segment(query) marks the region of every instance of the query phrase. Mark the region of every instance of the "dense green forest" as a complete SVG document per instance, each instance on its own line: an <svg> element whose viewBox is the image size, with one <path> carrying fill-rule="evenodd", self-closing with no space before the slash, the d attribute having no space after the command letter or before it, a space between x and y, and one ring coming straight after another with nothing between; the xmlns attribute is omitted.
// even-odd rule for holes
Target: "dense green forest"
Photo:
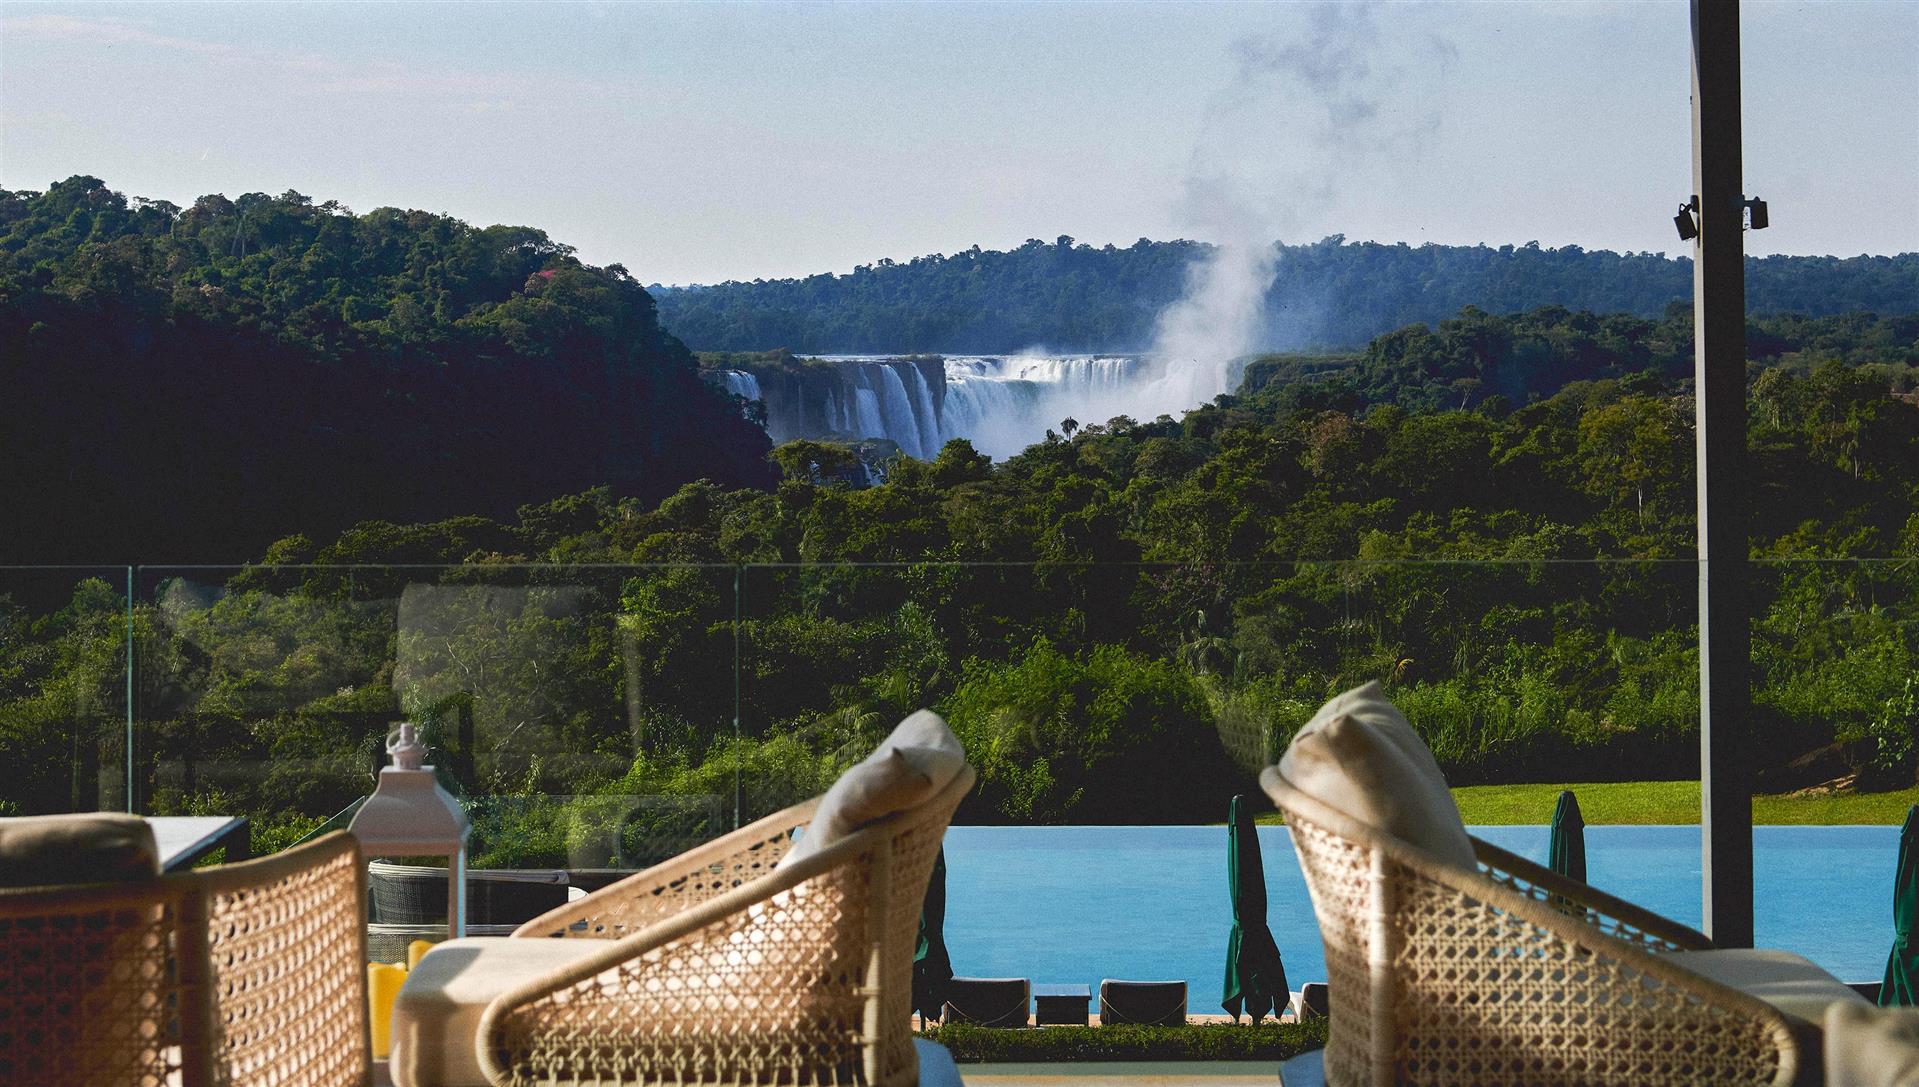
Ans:
<svg viewBox="0 0 1919 1087"><path fill-rule="evenodd" d="M665 325L697 350L871 353L935 351L992 354L1036 348L1068 352L1126 352L1150 347L1156 315L1182 293L1187 268L1211 249L1201 242L1140 240L1130 247L1092 247L1063 236L1051 245L1035 239L1010 252L970 250L860 266L849 274L676 288L652 287ZM1260 342L1275 348L1357 348L1378 335L1412 324L1435 324L1468 305L1501 314L1547 306L1654 318L1691 294L1691 261L1654 254L1545 248L1347 243L1337 235L1309 245L1280 245ZM1847 258L1779 256L1747 259L1748 311L1823 316L1852 312L1907 313L1919 309L1919 254Z"/></svg>
<svg viewBox="0 0 1919 1087"><path fill-rule="evenodd" d="M1432 328L1401 329L1348 356L1276 356L1255 362L1241 391L1175 418L1074 424L1001 464L952 441L934 461L895 461L883 486L850 487L832 470L849 452L825 443L790 443L771 455L783 479L766 489L692 481L657 503L597 488L521 507L513 517L362 523L339 535L283 538L245 569L139 571L131 602L114 581L48 571L0 605L0 759L17 768L0 793L15 811L114 801L118 767L132 762L137 805L160 811L248 811L269 843L305 831L367 790L386 723L403 715L424 722L452 785L479 800L482 863L600 863L703 834L817 791L908 709L931 704L950 717L983 775L962 819L1023 822L1210 821L1330 692L1381 678L1458 782L1682 777L1696 771L1697 674L1687 314L1653 320L1546 309L1509 317L1468 310ZM1919 317L1755 319L1751 374L1755 747L1774 791L1852 774L1855 788L1911 783L1919 715ZM132 704L120 652L132 627ZM1810 781L1787 762L1821 750ZM1515 358L1529 385L1504 391Z"/></svg>
<svg viewBox="0 0 1919 1087"><path fill-rule="evenodd" d="M294 193L203 197L187 208L122 196L92 177L73 177L42 192L0 192L0 489L8 505L0 562L242 560L289 531L336 532L368 517L419 519L466 513L508 515L518 504L601 483L618 495L657 499L691 478L764 483L765 437L698 378L692 355L658 324L652 299L622 267L589 268L538 229L498 226L481 229L444 216L384 207L362 215Z"/></svg>

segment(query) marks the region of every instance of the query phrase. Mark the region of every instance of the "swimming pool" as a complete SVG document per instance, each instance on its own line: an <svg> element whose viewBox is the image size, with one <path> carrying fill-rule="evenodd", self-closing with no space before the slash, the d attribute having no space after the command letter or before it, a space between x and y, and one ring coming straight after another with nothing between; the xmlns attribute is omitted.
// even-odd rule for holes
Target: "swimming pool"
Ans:
<svg viewBox="0 0 1919 1087"><path fill-rule="evenodd" d="M1189 1007L1195 1015L1216 1009L1229 924L1225 827L955 827L946 836L949 898L945 931L955 971L964 976L1025 976L1037 982L1080 982L1096 987L1102 978L1185 979L1191 984ZM1879 979L1892 936L1891 901L1898 827L1756 827L1755 842L1757 943L1802 953L1848 982ZM1700 838L1697 826L1588 827L1588 875L1593 886L1690 925L1700 924ZM1292 987L1326 978L1322 952L1304 883L1286 827L1259 828L1270 900L1269 920ZM1472 827L1473 834L1544 864L1549 833L1545 826Z"/></svg>

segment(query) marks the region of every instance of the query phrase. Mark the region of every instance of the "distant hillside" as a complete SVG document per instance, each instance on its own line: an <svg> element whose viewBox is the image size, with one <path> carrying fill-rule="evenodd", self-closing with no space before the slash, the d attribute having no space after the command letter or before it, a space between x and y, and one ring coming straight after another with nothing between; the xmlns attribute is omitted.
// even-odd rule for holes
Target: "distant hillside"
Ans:
<svg viewBox="0 0 1919 1087"><path fill-rule="evenodd" d="M603 484L620 494L656 499L698 476L745 484L765 481L767 441L730 400L699 379L692 354L658 325L651 298L621 267L589 268L538 229L474 226L443 216L384 207L363 215L297 194L202 197L190 208L123 197L92 177L74 177L41 193L0 191L0 494L6 495L0 561L239 561L289 533L330 534L364 519L420 520L457 514L509 515L516 506Z"/></svg>
<svg viewBox="0 0 1919 1087"><path fill-rule="evenodd" d="M1140 241L1127 248L1080 246L1064 235L1051 245L1035 239L1012 251L971 251L861 266L849 274L683 288L653 288L663 325L697 350L764 350L781 347L803 352L921 352L1002 353L1033 347L1082 352L1139 350L1150 344L1155 315L1181 293L1186 267L1212 247L1191 241ZM1526 312L1542 306L1653 317L1691 296L1690 260L1567 248L1349 244L1337 235L1312 245L1284 246L1267 304L1266 349L1359 348L1380 334L1411 324L1435 324L1469 305L1494 313ZM1769 257L1748 259L1748 309L1756 315L1788 311L1811 317L1853 312L1906 313L1919 309L1919 252L1889 257Z"/></svg>

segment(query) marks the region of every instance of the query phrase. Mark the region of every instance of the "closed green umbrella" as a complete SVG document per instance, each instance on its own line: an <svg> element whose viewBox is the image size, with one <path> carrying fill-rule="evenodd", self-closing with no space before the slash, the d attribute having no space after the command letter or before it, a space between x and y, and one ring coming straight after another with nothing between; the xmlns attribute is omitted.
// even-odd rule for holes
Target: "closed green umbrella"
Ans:
<svg viewBox="0 0 1919 1087"><path fill-rule="evenodd" d="M1909 809L1901 834L1893 895L1895 936L1878 999L1881 1006L1919 1006L1919 948L1912 947L1912 937L1919 914L1919 804Z"/></svg>
<svg viewBox="0 0 1919 1087"><path fill-rule="evenodd" d="M1549 868L1554 872L1585 883L1587 870L1584 831L1585 825L1574 793L1568 789L1560 793L1552 819L1549 849Z"/></svg>
<svg viewBox="0 0 1919 1087"><path fill-rule="evenodd" d="M1222 1006L1237 1019L1243 1009L1255 1021L1284 1009L1290 993L1281 958L1267 922L1267 896L1259 841L1249 805L1242 804L1244 797L1234 796L1230 804L1228 870L1233 916L1225 967Z"/></svg>
<svg viewBox="0 0 1919 1087"><path fill-rule="evenodd" d="M942 1012L947 985L954 974L943 935L943 926L946 898L946 870L942 846L937 856L924 900L913 965L913 1006L923 1019L939 1018Z"/></svg>

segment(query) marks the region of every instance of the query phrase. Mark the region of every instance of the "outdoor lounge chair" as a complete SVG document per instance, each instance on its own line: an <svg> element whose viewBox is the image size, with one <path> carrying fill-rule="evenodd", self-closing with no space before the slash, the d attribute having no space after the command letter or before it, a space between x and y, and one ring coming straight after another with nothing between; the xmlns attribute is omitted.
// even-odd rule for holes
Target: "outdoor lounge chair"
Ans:
<svg viewBox="0 0 1919 1087"><path fill-rule="evenodd" d="M941 1019L943 1023L963 1023L996 1028L1022 1028L1030 1025L1031 983L1029 978L976 978L956 976L947 981Z"/></svg>
<svg viewBox="0 0 1919 1087"><path fill-rule="evenodd" d="M1099 992L1100 1025L1136 1024L1182 1026L1187 1023L1188 987L1186 981L1128 981L1108 979L1102 981Z"/></svg>
<svg viewBox="0 0 1919 1087"><path fill-rule="evenodd" d="M473 1084L863 1084L872 1087L907 1087L953 1067L941 1050L916 1045L911 1032L912 958L922 897L945 827L975 776L942 722L926 713L909 718L870 759L847 773L825 796L787 809L526 923L511 938L449 940L421 958L394 1006L392 1075L398 1087L462 1087ZM909 724L931 732L927 717L951 748L915 747Z"/></svg>
<svg viewBox="0 0 1919 1087"><path fill-rule="evenodd" d="M566 903L569 899L568 874L563 870L504 869L467 871L466 918L469 926L503 924L516 926ZM367 865L371 899L370 920L381 924L446 928L448 872L445 868L405 865L375 859Z"/></svg>
<svg viewBox="0 0 1919 1087"><path fill-rule="evenodd" d="M1812 963L1779 951L1713 950L1705 936L1467 836L1431 755L1373 683L1332 700L1295 738L1280 766L1265 770L1260 782L1286 817L1319 921L1329 975L1332 1028L1323 1057L1325 1082L1340 1087L1387 1087L1394 1084L1680 1087L1701 1084L1819 1083L1818 1022L1830 1004L1861 999Z"/></svg>
<svg viewBox="0 0 1919 1087"><path fill-rule="evenodd" d="M70 851L78 846L111 882L0 889L0 1082L13 1087L234 1087L297 1083L305 1087L362 1087L370 1081L363 934L364 881L359 851L352 837L339 832L269 857L168 875L157 874L150 831L132 817L97 814L34 820ZM77 867L71 855L50 864L72 875ZM99 842L113 839L105 851L85 847L79 839Z"/></svg>

